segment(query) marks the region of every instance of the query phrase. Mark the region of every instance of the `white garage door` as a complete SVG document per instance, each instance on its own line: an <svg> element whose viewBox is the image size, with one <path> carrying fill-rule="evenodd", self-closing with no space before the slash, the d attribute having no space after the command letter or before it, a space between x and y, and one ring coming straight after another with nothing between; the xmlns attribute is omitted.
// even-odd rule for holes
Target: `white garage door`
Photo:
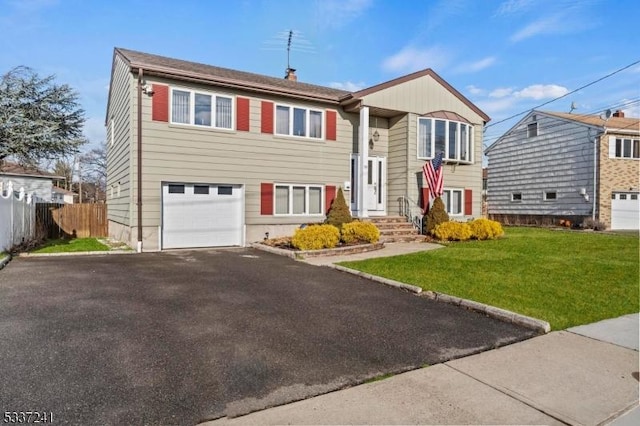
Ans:
<svg viewBox="0 0 640 426"><path fill-rule="evenodd" d="M635 192L622 192L618 193L613 193L611 203L611 229L619 229L617 230L629 229L633 230L640 229L640 200L639 193Z"/></svg>
<svg viewBox="0 0 640 426"><path fill-rule="evenodd" d="M162 186L162 249L225 246L237 246L243 244L244 213L244 198L242 185L167 183Z"/></svg>

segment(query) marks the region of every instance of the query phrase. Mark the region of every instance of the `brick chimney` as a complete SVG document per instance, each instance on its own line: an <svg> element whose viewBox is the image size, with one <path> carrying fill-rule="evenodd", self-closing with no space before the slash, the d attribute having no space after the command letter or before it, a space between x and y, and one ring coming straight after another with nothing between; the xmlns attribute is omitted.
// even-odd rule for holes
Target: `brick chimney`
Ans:
<svg viewBox="0 0 640 426"><path fill-rule="evenodd" d="M625 116L624 112L621 110L617 110L613 113L613 117L624 118Z"/></svg>
<svg viewBox="0 0 640 426"><path fill-rule="evenodd" d="M291 81L297 81L297 77L295 73L296 70L292 68L288 68L285 70L286 74L284 78Z"/></svg>

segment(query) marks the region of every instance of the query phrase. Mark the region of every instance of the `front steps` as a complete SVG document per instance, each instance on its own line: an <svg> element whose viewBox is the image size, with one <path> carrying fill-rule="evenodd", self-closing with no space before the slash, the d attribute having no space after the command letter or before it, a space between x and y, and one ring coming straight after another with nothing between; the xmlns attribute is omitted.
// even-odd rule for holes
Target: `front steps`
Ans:
<svg viewBox="0 0 640 426"><path fill-rule="evenodd" d="M421 242L425 241L425 236L421 235L417 229L403 216L385 216L381 217L371 217L366 220L376 225L380 231L380 242L388 243L397 242Z"/></svg>

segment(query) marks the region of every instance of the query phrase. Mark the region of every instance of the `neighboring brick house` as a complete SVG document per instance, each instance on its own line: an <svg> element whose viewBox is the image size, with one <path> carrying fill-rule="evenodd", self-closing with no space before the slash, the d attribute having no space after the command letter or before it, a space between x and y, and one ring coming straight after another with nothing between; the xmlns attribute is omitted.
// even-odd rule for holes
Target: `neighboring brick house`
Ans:
<svg viewBox="0 0 640 426"><path fill-rule="evenodd" d="M421 167L438 152L444 152L444 200L452 217L461 220L481 216L482 160L483 129L489 117L429 68L354 93L300 82L292 69L288 69L284 78L277 78L116 48L114 52L106 118L108 163L107 196L110 235L144 251L183 247L240 246L265 238L289 235L303 223L322 222L340 186L355 217L389 216L409 211L420 213L426 191Z"/></svg>
<svg viewBox="0 0 640 426"><path fill-rule="evenodd" d="M532 111L484 151L488 157L488 175L487 196L489 217L509 223L520 223L555 224L563 220L578 224L588 217L601 221L610 229L640 229L640 119L625 117L623 111L608 112L605 116L536 111Z"/></svg>

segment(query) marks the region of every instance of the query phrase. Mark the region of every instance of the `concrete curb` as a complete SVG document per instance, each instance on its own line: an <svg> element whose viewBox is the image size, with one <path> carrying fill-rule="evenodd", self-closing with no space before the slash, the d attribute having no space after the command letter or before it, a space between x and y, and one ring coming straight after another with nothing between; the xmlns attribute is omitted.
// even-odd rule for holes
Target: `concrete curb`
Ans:
<svg viewBox="0 0 640 426"><path fill-rule="evenodd" d="M543 334L549 333L551 329L548 322L503 309L477 302L452 296L442 293L430 291L424 291L421 295L430 299L451 304L482 313L499 320L515 324L523 327L528 328Z"/></svg>
<svg viewBox="0 0 640 426"><path fill-rule="evenodd" d="M358 276L377 282L390 286L402 289L419 295L424 290L420 287L416 286L392 280L374 275L352 269L341 266L339 265L332 264L328 265L324 265L331 268Z"/></svg>
<svg viewBox="0 0 640 426"><path fill-rule="evenodd" d="M0 260L0 270L4 268L11 260L12 259L12 255L8 253L1 259Z"/></svg>
<svg viewBox="0 0 640 426"><path fill-rule="evenodd" d="M101 255L126 254L137 254L136 250L126 251L117 251L90 251L74 252L52 253L22 253L18 254L18 257L49 257L68 256Z"/></svg>

